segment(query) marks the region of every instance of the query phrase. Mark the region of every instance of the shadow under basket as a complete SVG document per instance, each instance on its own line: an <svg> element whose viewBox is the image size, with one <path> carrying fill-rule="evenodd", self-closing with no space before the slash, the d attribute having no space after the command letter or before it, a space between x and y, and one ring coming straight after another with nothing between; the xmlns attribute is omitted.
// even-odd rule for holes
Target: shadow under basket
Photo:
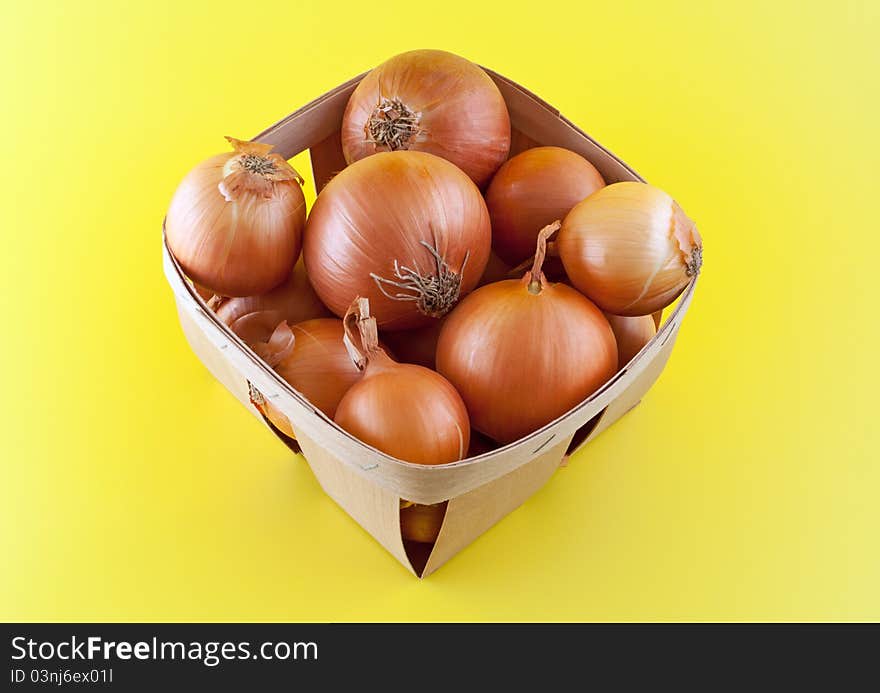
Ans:
<svg viewBox="0 0 880 693"><path fill-rule="evenodd" d="M253 414L265 422L292 450L300 449L324 491L414 575L427 576L540 489L567 458L588 443L637 404L663 371L695 289L694 279L649 344L597 392L563 416L517 442L453 464L426 467L396 460L362 443L339 428L286 383L217 318L193 288L163 242L163 269L172 288L183 332L194 352L211 372ZM506 78L487 69L507 102L513 131L511 156L533 146L556 145L578 152L595 165L608 183L643 180L630 168L543 101ZM340 145L340 126L345 105L362 75L325 94L264 131L254 139L271 145L287 160L308 149L317 190L346 165ZM400 506L402 499L427 506L447 502L441 528L434 544L404 541L401 533ZM287 417L297 440L293 441L271 425L250 399L253 387Z"/></svg>

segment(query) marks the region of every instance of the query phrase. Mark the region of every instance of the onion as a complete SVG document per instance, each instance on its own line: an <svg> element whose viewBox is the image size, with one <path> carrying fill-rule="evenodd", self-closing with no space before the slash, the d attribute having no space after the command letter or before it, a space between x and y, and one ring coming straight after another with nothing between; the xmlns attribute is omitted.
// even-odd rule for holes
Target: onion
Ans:
<svg viewBox="0 0 880 693"><path fill-rule="evenodd" d="M290 275L301 248L301 238L306 219L305 199L301 187L303 180L281 156L270 153L271 145L228 139L235 151L215 156L203 162L190 171L177 188L166 216L165 231L169 248L187 275L196 283L220 296L250 296L266 292L281 283Z"/></svg>
<svg viewBox="0 0 880 693"><path fill-rule="evenodd" d="M628 317L624 316L617 316L606 313L605 316L610 324L616 338L618 353L618 367L622 368L627 365L656 334L657 326L653 315Z"/></svg>
<svg viewBox="0 0 880 693"><path fill-rule="evenodd" d="M496 253L490 252L486 267L477 285L481 286L508 278L511 271L511 267L499 258Z"/></svg>
<svg viewBox="0 0 880 693"><path fill-rule="evenodd" d="M404 539L424 543L434 543L438 537L445 515L447 505L446 501L437 504L429 505L414 504L408 501L401 501L400 518L401 532Z"/></svg>
<svg viewBox="0 0 880 693"><path fill-rule="evenodd" d="M289 327L285 321L278 325L268 343L258 344L253 348L276 372L313 405L327 416L333 418L340 402L351 386L361 378L361 371L352 361L344 342L344 331L342 321L334 318L317 318ZM267 411L268 416L278 428L283 429Z"/></svg>
<svg viewBox="0 0 880 693"><path fill-rule="evenodd" d="M569 150L553 146L528 149L504 163L495 175L486 193L486 200L491 220L493 236L493 248L500 258L511 265L516 265L534 255L538 230L558 219L563 219L573 207L605 184L601 175L591 163L581 156Z"/></svg>
<svg viewBox="0 0 880 693"><path fill-rule="evenodd" d="M444 324L437 347L437 369L457 388L465 402L474 428L502 444L517 440L561 416L594 392L616 372L617 352L614 335L606 319L590 300L565 284L549 284L541 272L548 237L560 227L557 221L540 232L534 265L521 280L507 280L481 287L461 302Z"/></svg>
<svg viewBox="0 0 880 693"><path fill-rule="evenodd" d="M407 329L426 325L452 308L461 296L475 287L489 258L491 235L488 213L478 189L457 167L438 157L419 152L400 151L373 155L344 169L330 181L318 197L310 215L304 245L304 259L313 285L320 299L341 318L356 296L367 297L379 326L384 329Z"/></svg>
<svg viewBox="0 0 880 693"><path fill-rule="evenodd" d="M382 335L384 342L390 346L398 360L402 362L423 366L431 369L435 369L436 346L445 317L434 321L429 325L411 330L384 332Z"/></svg>
<svg viewBox="0 0 880 693"><path fill-rule="evenodd" d="M363 370L363 376L344 396L337 409L335 419L338 425L365 443L400 460L431 465L454 462L464 457L469 446L470 428L465 405L453 386L439 374L421 366L397 363L391 359L379 345L375 319L369 316L369 302L363 298L357 298L345 318L346 343L353 358ZM356 324L359 338L352 331Z"/></svg>
<svg viewBox="0 0 880 693"><path fill-rule="evenodd" d="M474 430L471 430L471 441L467 456L469 458L478 456L494 450L500 447L500 445L494 441Z"/></svg>
<svg viewBox="0 0 880 693"><path fill-rule="evenodd" d="M702 242L696 227L676 202L665 192L643 183L621 182L602 188L579 204L566 216L557 240L557 248L568 276L574 286L607 312L623 316L646 315L662 309L669 305L699 272L702 264Z"/></svg>
<svg viewBox="0 0 880 693"><path fill-rule="evenodd" d="M461 169L479 186L483 186L507 157L510 149L510 120L504 99L494 82L479 66L454 54L437 50L416 50L397 55L374 69L359 83L349 100L342 122L342 148L346 161L350 164L377 152L401 150L423 151L449 160Z"/></svg>
<svg viewBox="0 0 880 693"><path fill-rule="evenodd" d="M331 314L318 298L309 282L304 264L298 262L288 280L266 294L249 297L232 298L223 302L216 311L218 318L231 328L245 343L252 347L256 344L268 341L276 327L283 321L293 325L315 318L331 316Z"/></svg>

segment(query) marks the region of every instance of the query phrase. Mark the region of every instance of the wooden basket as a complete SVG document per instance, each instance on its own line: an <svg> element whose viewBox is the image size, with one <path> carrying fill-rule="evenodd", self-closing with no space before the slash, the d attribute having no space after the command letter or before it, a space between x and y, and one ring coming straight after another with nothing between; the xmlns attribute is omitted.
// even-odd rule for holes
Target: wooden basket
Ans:
<svg viewBox="0 0 880 693"><path fill-rule="evenodd" d="M396 460L353 438L316 409L261 360L207 308L163 243L163 268L173 291L182 327L191 348L211 372L256 416L265 419L252 402L251 392L258 391L289 419L303 454L325 492L409 570L419 576L427 576L538 490L569 455L589 442L638 403L658 377L670 356L680 326L691 301L696 280L692 281L651 342L598 391L568 413L519 441L485 454L456 463L426 467ZM487 69L508 105L512 128L512 156L532 146L557 145L580 153L600 171L607 183L642 180L633 170L589 137L547 103L501 75ZM325 94L264 131L254 139L274 145L274 150L288 159L308 148L317 191L345 165L340 142L340 126L345 105L363 74ZM433 546L404 542L400 532L400 499L422 504L448 502L440 533Z"/></svg>

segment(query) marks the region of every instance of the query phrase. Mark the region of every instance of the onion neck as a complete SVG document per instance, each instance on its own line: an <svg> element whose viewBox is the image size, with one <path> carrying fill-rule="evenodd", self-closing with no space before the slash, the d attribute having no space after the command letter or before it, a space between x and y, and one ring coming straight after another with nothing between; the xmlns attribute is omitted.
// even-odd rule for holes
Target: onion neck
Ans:
<svg viewBox="0 0 880 693"><path fill-rule="evenodd" d="M389 99L383 97L379 103L370 115L365 126L365 133L367 141L386 148L391 151L408 149L410 145L422 130L419 125L421 114L414 111L405 104L398 98Z"/></svg>
<svg viewBox="0 0 880 693"><path fill-rule="evenodd" d="M530 272L526 276L528 279L527 287L530 294L536 295L540 294L546 284L542 269L547 252L547 247L549 239L561 228L561 222L558 220L542 228L538 235L537 242L536 251Z"/></svg>
<svg viewBox="0 0 880 693"><path fill-rule="evenodd" d="M364 371L369 368L382 368L393 362L379 345L377 322L369 313L369 299L362 297L358 297L352 302L343 319L344 339L344 344L352 360L359 370Z"/></svg>
<svg viewBox="0 0 880 693"><path fill-rule="evenodd" d="M239 140L231 137L227 137L235 152L226 162L222 171L223 179L219 185L220 191L228 201L232 201L245 192L256 193L268 198L274 194L276 184L296 181L300 185L304 185L304 180L283 157L276 153L271 153L273 146L269 144Z"/></svg>

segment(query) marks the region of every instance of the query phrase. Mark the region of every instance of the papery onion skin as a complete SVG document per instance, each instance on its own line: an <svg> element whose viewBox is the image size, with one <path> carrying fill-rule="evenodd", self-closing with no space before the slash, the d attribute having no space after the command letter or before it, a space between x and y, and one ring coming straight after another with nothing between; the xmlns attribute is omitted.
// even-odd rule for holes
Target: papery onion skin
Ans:
<svg viewBox="0 0 880 693"><path fill-rule="evenodd" d="M284 281L289 275L300 252L302 234L306 219L306 206L299 176L279 155L269 154L269 146L229 139L239 151L216 155L199 164L184 177L173 196L165 222L166 237L170 250L188 276L196 283L220 296L249 296L265 293ZM241 167L241 161L252 162L260 160L268 173L254 173Z"/></svg>
<svg viewBox="0 0 880 693"><path fill-rule="evenodd" d="M436 362L436 346L442 326L445 320L445 316L424 327L408 330L382 332L382 339L393 351L397 361L423 366L434 370Z"/></svg>
<svg viewBox="0 0 880 693"><path fill-rule="evenodd" d="M288 280L265 294L247 297L232 298L224 301L216 310L217 317L226 324L249 346L268 341L273 332L280 322L284 321L292 325L316 318L331 317L331 313L321 302L310 283L303 262L298 262Z"/></svg>
<svg viewBox="0 0 880 693"><path fill-rule="evenodd" d="M295 341L292 352L274 367L277 373L314 406L331 419L335 416L338 405L351 386L361 378L361 372L352 361L343 343L344 331L342 321L335 318L318 318L299 323L291 328Z"/></svg>
<svg viewBox="0 0 880 693"><path fill-rule="evenodd" d="M546 146L528 149L504 163L493 178L485 195L492 226L494 252L505 262L514 267L534 254L538 231L555 220L564 218L573 207L597 190L605 186L605 182L598 170L588 161L577 153L560 147Z"/></svg>
<svg viewBox="0 0 880 693"><path fill-rule="evenodd" d="M615 335L618 351L618 365L620 369L628 364L656 334L657 328L654 315L636 316L629 317L625 316L617 316L606 313L605 315Z"/></svg>
<svg viewBox="0 0 880 693"><path fill-rule="evenodd" d="M500 259L495 252L490 252L486 267L477 285L480 286L509 278L509 274L512 268L509 264Z"/></svg>
<svg viewBox="0 0 880 693"><path fill-rule="evenodd" d="M467 406L473 428L503 444L518 440L561 416L588 397L616 372L617 350L614 335L605 317L591 301L567 285L543 283L538 294L530 292L531 274L527 273L522 280L506 280L479 288L460 303L444 324L437 347L437 368L459 391Z"/></svg>
<svg viewBox="0 0 880 693"><path fill-rule="evenodd" d="M478 189L457 167L438 157L420 152L398 151L378 154L352 164L335 176L318 196L309 218L304 245L304 258L311 282L321 300L338 316L343 316L355 296L367 297L380 329L409 329L427 325L450 309L457 300L475 287L487 263L492 238L488 213ZM445 260L444 288L461 281L438 308L416 302L417 292L390 284L402 281L394 274L403 268L413 268L432 281L441 274L429 246ZM395 294L402 294L414 300L393 299Z"/></svg>
<svg viewBox="0 0 880 693"><path fill-rule="evenodd" d="M448 52L436 50L416 50L397 55L375 68L362 79L351 96L343 117L341 139L345 159L350 164L378 152L404 149L434 154L450 161L460 168L479 186L485 185L508 155L510 147L510 119L504 99L492 79L476 64ZM400 135L400 139L382 141L384 135L374 129L377 124L380 128L386 126ZM399 120L388 123L388 117Z"/></svg>
<svg viewBox="0 0 880 693"><path fill-rule="evenodd" d="M453 386L438 373L417 365L396 363L377 344L374 319L368 317L367 303L361 299L359 326L362 346L363 375L344 396L336 411L335 420L339 426L363 442L398 459L416 464L435 465L458 461L465 457L470 441L470 427L464 402ZM348 311L346 321L351 321L352 312Z"/></svg>
<svg viewBox="0 0 880 693"><path fill-rule="evenodd" d="M424 543L434 543L439 535L445 517L447 502L430 505L414 504L410 503L402 506L400 512L401 533L404 539Z"/></svg>
<svg viewBox="0 0 880 693"><path fill-rule="evenodd" d="M267 399L264 404L264 413L269 420L277 429L290 438L295 439L296 435L288 418Z"/></svg>
<svg viewBox="0 0 880 693"><path fill-rule="evenodd" d="M471 430L471 441L467 456L469 458L476 457L497 449L502 446L475 430Z"/></svg>
<svg viewBox="0 0 880 693"><path fill-rule="evenodd" d="M663 191L644 183L620 182L600 189L575 207L565 218L556 245L567 274L573 285L606 312L623 316L648 315L669 306L699 272L702 264L702 241L694 224L675 201Z"/></svg>
<svg viewBox="0 0 880 693"><path fill-rule="evenodd" d="M418 365L378 363L368 367L362 379L352 386L340 403L334 419L343 429L362 441L400 460L419 464L432 465L449 463L464 459L469 445L470 430L466 408L455 388L442 376L431 370Z"/></svg>

